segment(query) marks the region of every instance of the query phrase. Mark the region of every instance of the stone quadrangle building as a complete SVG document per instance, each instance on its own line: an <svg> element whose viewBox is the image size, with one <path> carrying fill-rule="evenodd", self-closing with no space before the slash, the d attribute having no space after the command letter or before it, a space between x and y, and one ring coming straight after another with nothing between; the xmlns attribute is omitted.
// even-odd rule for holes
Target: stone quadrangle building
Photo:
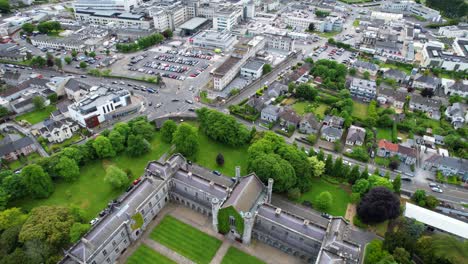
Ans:
<svg viewBox="0 0 468 264"><path fill-rule="evenodd" d="M104 215L81 239L65 252L65 257L61 260L61 264L87 263L92 264L115 263L128 247L137 240L153 219L157 218L161 209L169 202L183 205L212 219L212 229L244 244L249 244L253 238L296 257L307 263L323 264L328 263L361 263L361 246L350 239L350 224L340 217L307 219L283 210L271 204L273 180L269 180L266 187L254 173L240 178L240 168L236 168L236 176L228 186L215 182L208 177L191 172L191 167L181 155L175 154L164 163L153 161L148 164L140 182L116 200L109 203Z"/></svg>

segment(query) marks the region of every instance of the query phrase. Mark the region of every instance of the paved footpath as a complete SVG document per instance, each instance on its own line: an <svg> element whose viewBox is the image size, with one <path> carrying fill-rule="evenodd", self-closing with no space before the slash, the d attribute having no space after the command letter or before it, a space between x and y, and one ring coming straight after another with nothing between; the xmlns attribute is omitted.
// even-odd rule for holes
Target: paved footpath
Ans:
<svg viewBox="0 0 468 264"><path fill-rule="evenodd" d="M231 245L232 244L227 241L224 241L220 248L218 250L213 258L210 263L211 264L217 264L221 263L221 262Z"/></svg>

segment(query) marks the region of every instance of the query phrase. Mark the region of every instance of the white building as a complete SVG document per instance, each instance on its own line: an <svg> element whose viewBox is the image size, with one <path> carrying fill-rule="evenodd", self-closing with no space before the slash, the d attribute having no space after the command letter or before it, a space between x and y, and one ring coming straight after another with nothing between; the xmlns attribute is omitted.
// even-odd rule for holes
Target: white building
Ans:
<svg viewBox="0 0 468 264"><path fill-rule="evenodd" d="M121 88L93 87L85 97L75 103L68 106L70 117L84 127L92 128L104 122L130 114L137 112L140 106L132 103L131 97L129 91Z"/></svg>
<svg viewBox="0 0 468 264"><path fill-rule="evenodd" d="M244 41L235 45L235 49L232 55L222 64L218 68L214 70L212 74L213 78L214 89L219 91L224 89L236 76L238 74L241 67L247 60L255 55L259 50L264 48L265 44L265 40L262 36L257 36L252 39L250 39L247 43Z"/></svg>
<svg viewBox="0 0 468 264"><path fill-rule="evenodd" d="M221 32L213 30L206 30L200 32L191 38L192 45L197 47L210 49L214 49L218 48L224 50L228 50L232 48L235 43L237 43L237 38L231 33L227 31Z"/></svg>
<svg viewBox="0 0 468 264"><path fill-rule="evenodd" d="M300 30L307 30L310 24L314 25L316 31L323 32L342 31L343 25L344 20L338 17L329 16L323 19L317 19L315 15L311 13L305 12L294 11L283 15L282 17L284 17L283 22L289 26L295 29Z"/></svg>
<svg viewBox="0 0 468 264"><path fill-rule="evenodd" d="M149 29L153 27L153 21L149 19L143 14L136 14L124 12L95 10L76 10L75 13L76 20L79 21L95 25L111 28L119 28L142 29Z"/></svg>
<svg viewBox="0 0 468 264"><path fill-rule="evenodd" d="M272 49L276 49L288 51L294 51L295 49L295 39L287 35L273 34L267 32L265 35L267 41L266 44L267 47Z"/></svg>
<svg viewBox="0 0 468 264"><path fill-rule="evenodd" d="M163 31L167 29L173 30L186 21L194 17L194 13L189 11L189 9L191 10L188 6L184 5L179 1L170 1L166 2L162 2L157 5L152 7L149 11L149 15L153 18L154 24L155 29L159 31Z"/></svg>
<svg viewBox="0 0 468 264"><path fill-rule="evenodd" d="M381 4L381 10L388 12L403 14L410 14L420 16L428 20L437 21L440 19L440 12L436 10L432 9L421 4L416 3L412 1L389 1Z"/></svg>
<svg viewBox="0 0 468 264"><path fill-rule="evenodd" d="M375 81L371 80L366 80L358 78L353 78L350 84L349 90L350 90L351 95L361 98L364 98L370 100L374 99L376 96L376 92L377 86Z"/></svg>
<svg viewBox="0 0 468 264"><path fill-rule="evenodd" d="M122 11L129 12L140 5L138 0L78 0L73 3L74 10L107 10L115 12L118 11Z"/></svg>
<svg viewBox="0 0 468 264"><path fill-rule="evenodd" d="M455 25L451 26L440 27L438 33L440 35L449 38L463 38L468 37L468 30L464 28L461 28Z"/></svg>
<svg viewBox="0 0 468 264"><path fill-rule="evenodd" d="M263 67L265 64L264 62L257 60L248 60L246 64L241 67L241 69L240 73L242 77L249 79L257 79L261 77L263 73Z"/></svg>
<svg viewBox="0 0 468 264"><path fill-rule="evenodd" d="M239 21L242 17L242 9L239 8L235 6L232 6L228 7L224 7L217 9L214 15L213 16L213 28L214 30L223 31L228 30L226 31L231 31L235 25L237 25Z"/></svg>
<svg viewBox="0 0 468 264"><path fill-rule="evenodd" d="M422 59L421 66L426 67L436 67L441 68L446 70L461 71L468 69L468 60L465 50L465 54L460 56L459 54L444 51L444 43L430 41L425 43L422 50ZM461 41L456 41L455 43L461 43ZM466 41L463 43L468 43ZM457 45L455 44L454 47Z"/></svg>
<svg viewBox="0 0 468 264"><path fill-rule="evenodd" d="M46 35L38 35L38 36L31 38L31 44L39 48L55 49L59 50L62 49L72 51L70 50L75 50L78 52L84 52L85 50L89 51L94 49L93 47L85 45L84 39L76 36L65 37L61 38L50 37Z"/></svg>
<svg viewBox="0 0 468 264"><path fill-rule="evenodd" d="M51 143L59 143L64 141L72 137L74 133L79 129L79 125L75 122L69 118L63 118L65 119L58 120L50 119L46 119L43 123L43 127L39 129L39 134L46 139Z"/></svg>

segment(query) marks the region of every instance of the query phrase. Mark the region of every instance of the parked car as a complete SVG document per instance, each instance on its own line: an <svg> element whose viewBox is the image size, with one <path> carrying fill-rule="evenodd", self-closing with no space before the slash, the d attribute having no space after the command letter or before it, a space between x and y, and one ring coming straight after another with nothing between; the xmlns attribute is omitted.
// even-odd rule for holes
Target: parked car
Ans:
<svg viewBox="0 0 468 264"><path fill-rule="evenodd" d="M99 220L99 218L95 218L91 220L90 223L91 225L95 225Z"/></svg>
<svg viewBox="0 0 468 264"><path fill-rule="evenodd" d="M212 172L212 173L218 176L221 176L221 173L219 171L215 170L213 171Z"/></svg>
<svg viewBox="0 0 468 264"><path fill-rule="evenodd" d="M321 216L327 219L330 219L332 217L327 213L321 213Z"/></svg>
<svg viewBox="0 0 468 264"><path fill-rule="evenodd" d="M401 180L403 181L412 182L412 179L408 177L402 177Z"/></svg>
<svg viewBox="0 0 468 264"><path fill-rule="evenodd" d="M443 190L439 188L435 187L433 187L430 189L434 192L441 193L443 193Z"/></svg>

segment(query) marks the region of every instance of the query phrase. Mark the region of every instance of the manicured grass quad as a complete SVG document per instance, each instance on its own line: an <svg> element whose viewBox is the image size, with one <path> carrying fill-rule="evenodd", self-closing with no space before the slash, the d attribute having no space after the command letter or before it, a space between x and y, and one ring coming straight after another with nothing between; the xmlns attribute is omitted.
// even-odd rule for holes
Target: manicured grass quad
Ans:
<svg viewBox="0 0 468 264"><path fill-rule="evenodd" d="M309 201L314 205L317 195L324 191L328 191L332 195L333 201L331 207L325 212L335 216L345 216L348 203L350 203L350 196L341 186L337 184L333 184L321 179L314 179L311 185L311 189L300 197L299 202Z"/></svg>
<svg viewBox="0 0 468 264"><path fill-rule="evenodd" d="M150 238L175 251L176 252L197 263L204 264L208 264L212 259L221 245L221 241L205 233L170 216L166 216L154 230L150 233Z"/></svg>
<svg viewBox="0 0 468 264"><path fill-rule="evenodd" d="M221 263L222 264L263 264L264 262L253 256L249 255L238 249L233 247L230 247L224 257Z"/></svg>
<svg viewBox="0 0 468 264"><path fill-rule="evenodd" d="M141 245L128 259L126 263L129 264L151 264L155 263L162 264L173 264L177 263L173 261L157 252L145 245Z"/></svg>

